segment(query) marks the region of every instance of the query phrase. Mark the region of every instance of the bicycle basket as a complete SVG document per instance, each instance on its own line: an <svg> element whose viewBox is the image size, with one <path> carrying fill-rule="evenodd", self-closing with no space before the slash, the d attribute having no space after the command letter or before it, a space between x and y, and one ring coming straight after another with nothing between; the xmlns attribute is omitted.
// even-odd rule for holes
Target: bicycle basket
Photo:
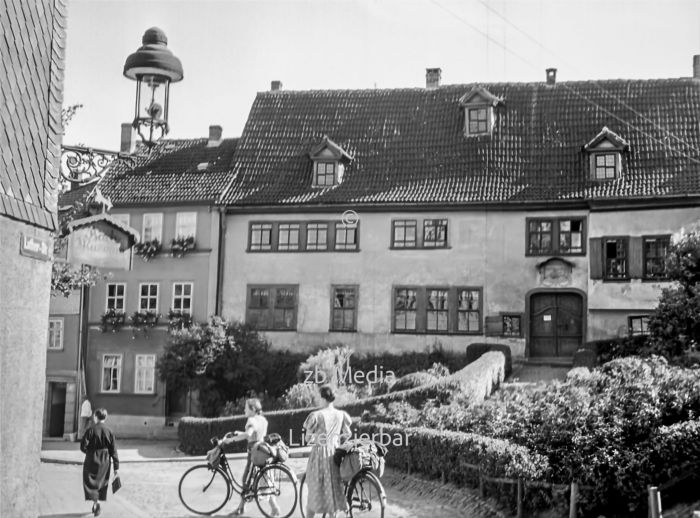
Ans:
<svg viewBox="0 0 700 518"><path fill-rule="evenodd" d="M375 468L371 454L368 452L358 448L347 453L344 457L340 465L340 476L343 481L347 481L352 480L353 476L364 469L371 469Z"/></svg>
<svg viewBox="0 0 700 518"><path fill-rule="evenodd" d="M251 457L252 463L256 466L260 467L264 466L272 460L275 456L274 447L271 446L263 441L257 441L251 448Z"/></svg>
<svg viewBox="0 0 700 518"><path fill-rule="evenodd" d="M211 467L215 468L219 466L221 457L222 450L220 446L216 446L208 451L206 455L207 462Z"/></svg>

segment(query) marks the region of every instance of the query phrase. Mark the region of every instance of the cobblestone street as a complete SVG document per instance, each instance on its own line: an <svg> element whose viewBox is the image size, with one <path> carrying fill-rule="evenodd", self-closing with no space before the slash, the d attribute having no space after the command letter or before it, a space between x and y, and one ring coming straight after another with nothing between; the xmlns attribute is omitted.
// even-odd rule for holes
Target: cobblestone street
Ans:
<svg viewBox="0 0 700 518"><path fill-rule="evenodd" d="M120 470L123 487L116 495L109 494L101 516L107 518L144 517L182 518L196 516L185 509L179 499L177 489L180 477L187 469L201 461L123 463ZM41 463L41 484L46 490L41 505L41 518L72 518L92 516L90 512L90 503L84 501L81 483L82 467L78 465ZM391 485L392 475L388 472L383 481L387 491L386 518L451 518L463 516L498 516L489 514L477 514L443 504L431 497L432 490L418 491L405 483ZM235 495L230 501L216 516L226 516L235 510L239 498ZM305 471L306 459L290 459L289 465L298 473ZM246 517L262 517L254 502L247 506ZM234 474L239 475L243 469L243 460L234 460L233 465ZM298 508L293 516L301 516Z"/></svg>

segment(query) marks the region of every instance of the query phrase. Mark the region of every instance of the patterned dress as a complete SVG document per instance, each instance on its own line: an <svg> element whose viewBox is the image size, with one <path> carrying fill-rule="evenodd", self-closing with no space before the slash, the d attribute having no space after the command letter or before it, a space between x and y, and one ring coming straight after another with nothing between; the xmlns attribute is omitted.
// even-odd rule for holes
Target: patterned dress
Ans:
<svg viewBox="0 0 700 518"><path fill-rule="evenodd" d="M318 513L333 513L347 510L343 487L340 477L339 468L335 464L333 460L335 449L339 444L341 434L350 435L351 418L346 412L332 408L326 408L310 413L303 426L313 437L313 443L307 465L306 480L308 491L308 499L307 508L309 512Z"/></svg>

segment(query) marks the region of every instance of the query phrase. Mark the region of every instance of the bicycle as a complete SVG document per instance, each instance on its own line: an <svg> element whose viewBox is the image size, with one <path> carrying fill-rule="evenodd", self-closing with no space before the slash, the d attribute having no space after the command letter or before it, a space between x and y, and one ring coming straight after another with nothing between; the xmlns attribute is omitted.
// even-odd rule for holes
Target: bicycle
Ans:
<svg viewBox="0 0 700 518"><path fill-rule="evenodd" d="M348 516L351 518L384 518L384 514L386 503L386 495L383 487L377 476L372 472L370 468L364 468L354 475L350 481L344 483L344 493L349 507ZM306 473L300 475L299 504L302 517L305 518L303 499ZM333 518L327 513L323 513L321 518Z"/></svg>
<svg viewBox="0 0 700 518"><path fill-rule="evenodd" d="M187 470L180 479L178 491L181 502L191 512L202 515L211 515L222 509L232 497L234 493L240 495L248 502L255 500L259 509L266 518L288 518L294 513L298 499L297 480L296 474L284 463L270 462L262 467L253 465L248 480L252 480L249 491L243 492L243 486L234 476L225 454L221 449L222 441L215 437L210 440L213 445L219 448L219 453L209 463L197 465Z"/></svg>

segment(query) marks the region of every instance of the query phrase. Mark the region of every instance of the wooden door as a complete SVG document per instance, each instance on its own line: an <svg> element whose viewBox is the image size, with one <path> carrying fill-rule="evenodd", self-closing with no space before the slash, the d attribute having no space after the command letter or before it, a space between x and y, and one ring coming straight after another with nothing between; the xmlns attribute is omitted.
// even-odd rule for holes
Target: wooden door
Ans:
<svg viewBox="0 0 700 518"><path fill-rule="evenodd" d="M562 293L551 292L533 294L530 300L530 357L545 357L572 356L582 343L583 337L583 301L580 295L573 293Z"/></svg>

